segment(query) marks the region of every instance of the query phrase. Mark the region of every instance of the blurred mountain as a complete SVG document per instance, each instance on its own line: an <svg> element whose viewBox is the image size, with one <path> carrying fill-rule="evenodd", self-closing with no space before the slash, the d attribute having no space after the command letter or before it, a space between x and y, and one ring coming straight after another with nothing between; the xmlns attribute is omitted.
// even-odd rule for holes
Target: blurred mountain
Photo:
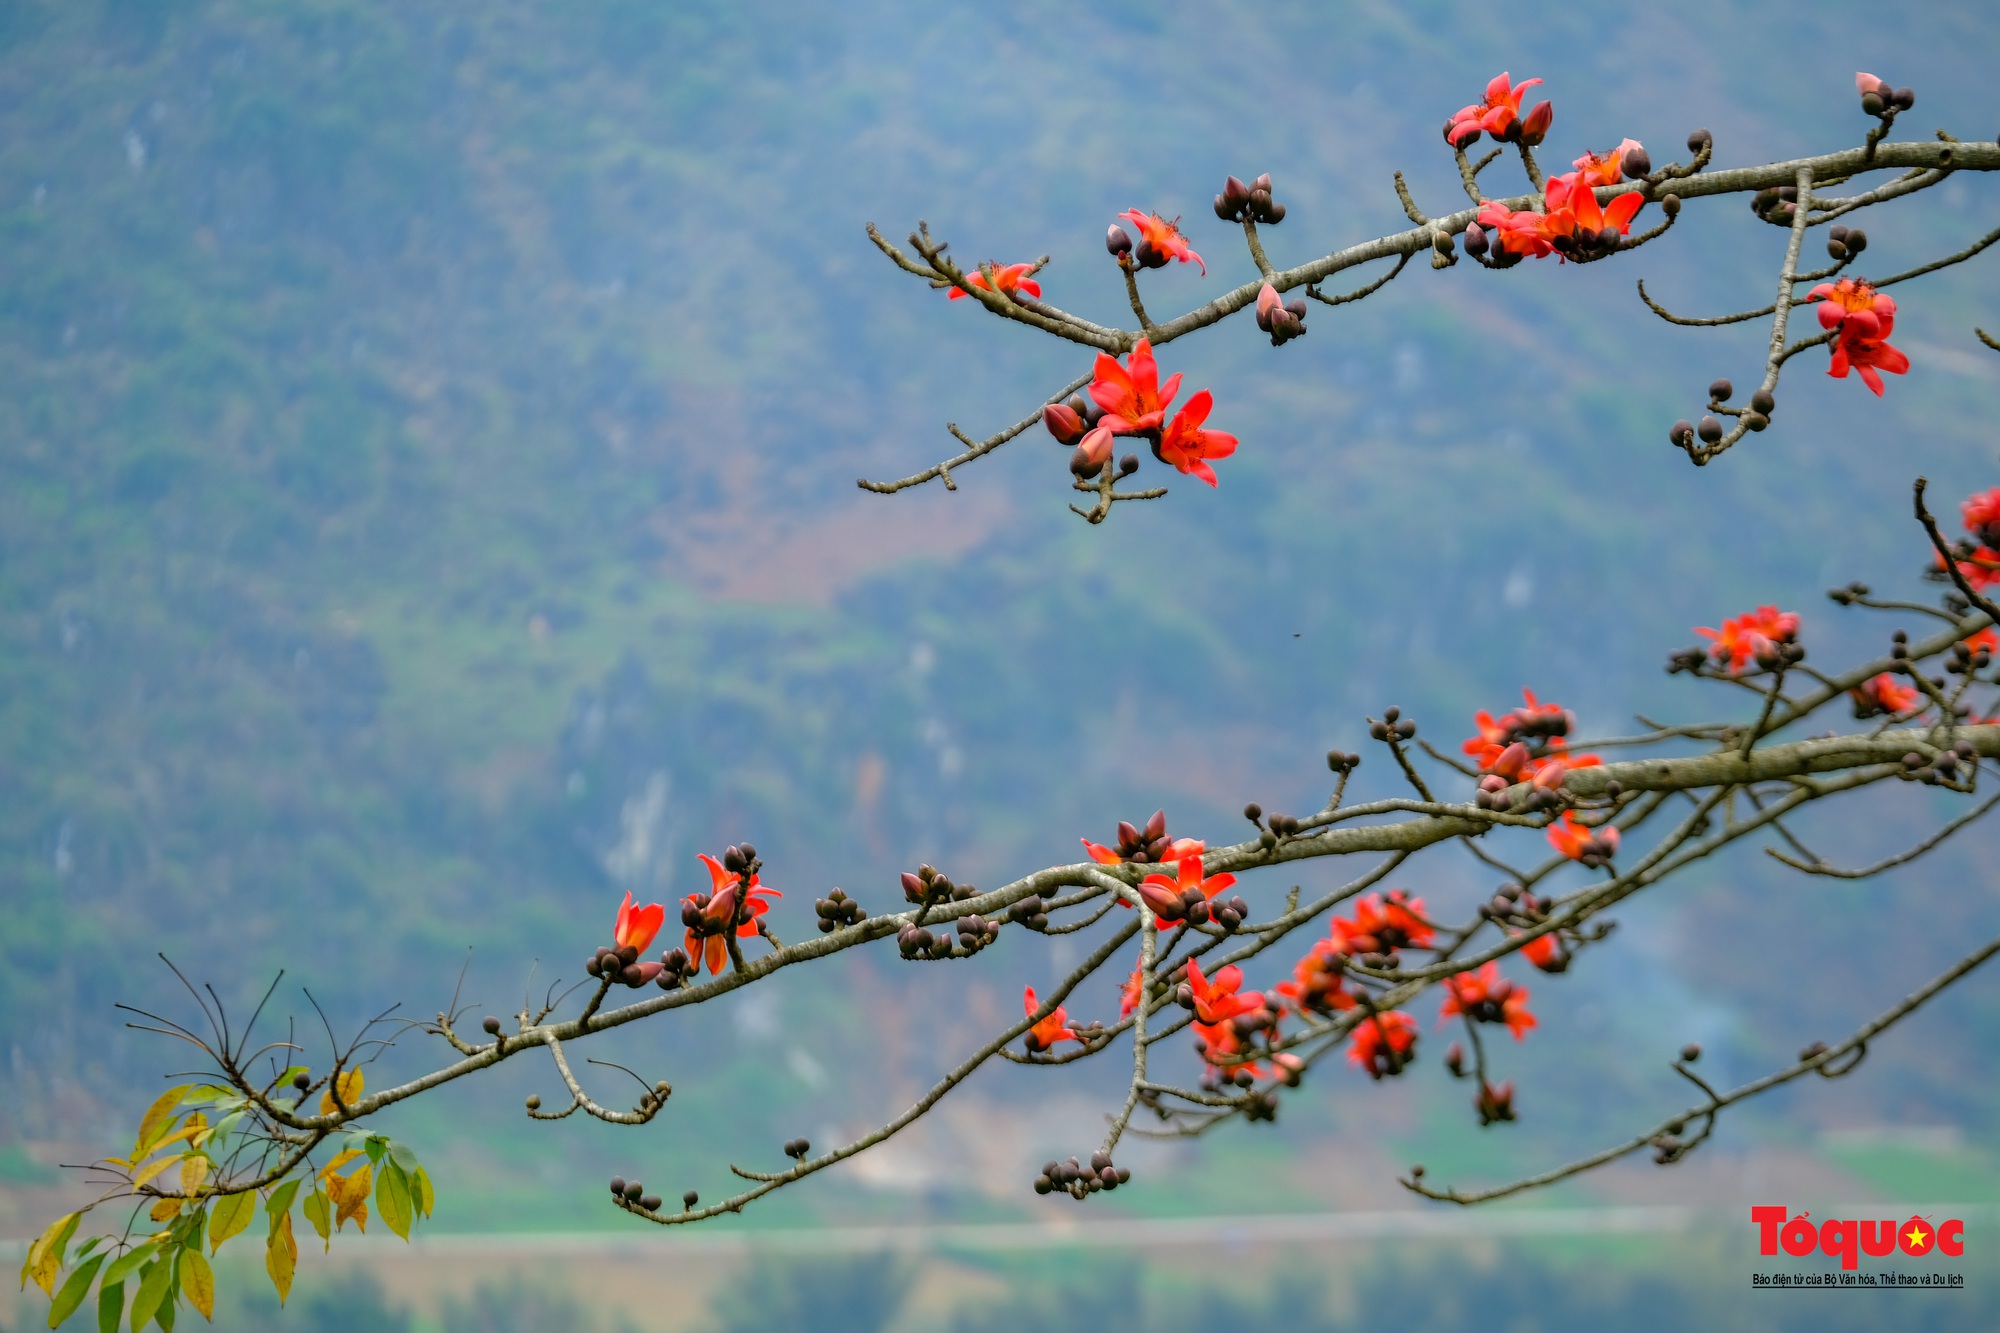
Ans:
<svg viewBox="0 0 2000 1333"><path fill-rule="evenodd" d="M936 488L885 499L852 488L953 453L947 419L983 435L1088 367L1080 350L990 320L896 274L862 235L929 223L965 263L1049 255L1048 298L1094 319L1130 320L1101 229L1130 206L1181 215L1208 264L1148 276L1155 317L1202 301L1255 273L1206 204L1225 174L1271 171L1291 214L1266 240L1281 265L1404 225L1390 173L1441 212L1458 188L1436 126L1499 69L1544 77L1558 112L1550 160L1638 136L1665 162L1699 123L1736 164L1856 142L1855 62L1919 90L1911 127L1988 135L2000 32L1973 6L1742 11L1719 5L1520 15L1452 4L780 5L21 0L0 20L0 825L0 992L10 1096L0 1137L39 1141L107 1133L173 1057L119 1029L110 1005L185 1006L158 950L242 1004L283 967L346 1029L399 998L419 1016L443 1005L471 945L470 999L575 971L626 889L664 899L699 883L695 852L754 838L785 898L780 934L809 930L805 901L840 883L873 908L920 858L989 884L1075 853L1075 839L1165 804L1185 831L1225 838L1244 799L1301 811L1325 800L1324 749L1361 747L1363 714L1397 702L1442 746L1527 684L1611 733L1634 711L1693 718L1735 707L1657 669L1690 629L1767 600L1804 610L1816 661L1881 643L1891 626L1835 612L1818 594L1849 577L1921 592L1905 487L1922 470L1946 497L1993 483L1999 361L1970 339L2000 295L1990 259L1900 291L1899 339L1917 364L1881 401L1796 363L1774 428L1698 473L1664 439L1717 374L1752 380L1762 333L1674 329L1644 313L1631 280L1688 314L1763 303L1783 240L1736 205L1691 210L1672 238L1615 265L1411 271L1366 303L1310 316L1311 336L1273 352L1246 322L1164 352L1245 444L1214 493L1188 482L1091 530L1068 514L1064 454L1034 434ZM1739 1074L1879 1008L2000 916L1992 858L1974 845L1878 883L1830 886L1774 877L1750 850L1639 911L1600 969L1536 983L1554 1035L1592 1056L1530 1046L1549 1130L1600 1131L1672 1097L1659 1057L1695 1031ZM1048 964L1012 952L948 978L906 979L881 959L794 984L783 1004L628 1042L674 1067L691 1128L760 1143L820 1102L886 1100ZM1842 1090L1770 1114L1990 1128L2000 1087L1965 1063L2000 1027L1992 984L1979 980ZM1870 220L1871 264L1890 271L1958 247L1991 226L2000 190L1975 178ZM1912 793L1873 822L1824 821L1829 846L1858 860L1909 841L1957 807ZM1414 869L1413 887L1454 904L1492 886L1471 860ZM1348 1089L1293 1134L1324 1134L1374 1091ZM469 1093L430 1126L501 1123ZM632 1150L579 1134L589 1164Z"/></svg>

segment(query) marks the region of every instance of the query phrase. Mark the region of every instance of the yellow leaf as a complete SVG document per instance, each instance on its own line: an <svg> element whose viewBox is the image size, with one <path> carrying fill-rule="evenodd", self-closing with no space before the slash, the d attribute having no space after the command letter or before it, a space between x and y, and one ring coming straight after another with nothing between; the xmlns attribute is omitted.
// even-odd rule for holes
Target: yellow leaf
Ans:
<svg viewBox="0 0 2000 1333"><path fill-rule="evenodd" d="M290 1214L286 1213L273 1230L267 1243L266 1264L267 1271L280 1297L281 1305L286 1301L291 1287L297 1256L296 1242L293 1238Z"/></svg>
<svg viewBox="0 0 2000 1333"><path fill-rule="evenodd" d="M362 1202L356 1205L351 1215L356 1222L358 1231L365 1233L369 1212L366 1203Z"/></svg>
<svg viewBox="0 0 2000 1333"><path fill-rule="evenodd" d="M144 1166L132 1179L130 1187L136 1190L184 1159L180 1156L160 1158Z"/></svg>
<svg viewBox="0 0 2000 1333"><path fill-rule="evenodd" d="M321 1238L330 1248L331 1222L331 1207L329 1197L325 1191L316 1190L306 1198L301 1210Z"/></svg>
<svg viewBox="0 0 2000 1333"><path fill-rule="evenodd" d="M198 1249L187 1249L180 1252L179 1271L181 1292L204 1318L212 1322L214 1301L214 1279L211 1267Z"/></svg>
<svg viewBox="0 0 2000 1333"><path fill-rule="evenodd" d="M162 1198L155 1203L148 1214L152 1221L163 1222L179 1214L186 1200L175 1198Z"/></svg>
<svg viewBox="0 0 2000 1333"><path fill-rule="evenodd" d="M435 1200L433 1187L425 1169L419 1165L412 1178L413 1197L418 1209L425 1218L430 1218Z"/></svg>
<svg viewBox="0 0 2000 1333"><path fill-rule="evenodd" d="M137 1155L134 1160L152 1155L178 1142L189 1141L199 1132L197 1127L191 1124L175 1130L148 1147L146 1151Z"/></svg>
<svg viewBox="0 0 2000 1333"><path fill-rule="evenodd" d="M54 1272L59 1270L62 1245L81 1216L77 1213L66 1214L52 1222L31 1246L23 1266L21 1283L23 1289L31 1276L47 1294L52 1294ZM56 1265L44 1275L44 1262L53 1255Z"/></svg>
<svg viewBox="0 0 2000 1333"><path fill-rule="evenodd" d="M180 1176L182 1192L190 1196L196 1195L206 1178L210 1165L209 1159L205 1155L192 1154L183 1159Z"/></svg>
<svg viewBox="0 0 2000 1333"><path fill-rule="evenodd" d="M208 1230L212 1253L218 1250L223 1242L247 1228L256 1211L256 1195L252 1192L246 1192L224 1195L216 1200L211 1215Z"/></svg>
<svg viewBox="0 0 2000 1333"><path fill-rule="evenodd" d="M320 1106L321 1114L330 1115L337 1113L339 1109L335 1102L333 1094L337 1088L341 1102L351 1109L361 1100L365 1082L362 1070L356 1068L339 1075L333 1086L323 1093Z"/></svg>
<svg viewBox="0 0 2000 1333"><path fill-rule="evenodd" d="M189 1090L189 1086L185 1085L168 1089L158 1098L143 1116L132 1156L136 1159L147 1154L154 1147L153 1140L164 1132L173 1119L174 1108L178 1105Z"/></svg>
<svg viewBox="0 0 2000 1333"><path fill-rule="evenodd" d="M319 1175L322 1180L327 1180L340 1168L349 1162L364 1155L360 1149L348 1149L339 1154L320 1171Z"/></svg>
<svg viewBox="0 0 2000 1333"><path fill-rule="evenodd" d="M328 1182L329 1194L336 1207L336 1227L352 1216L362 1219L361 1229L365 1231L366 1202L372 1182L372 1168L365 1163L348 1176L334 1178Z"/></svg>

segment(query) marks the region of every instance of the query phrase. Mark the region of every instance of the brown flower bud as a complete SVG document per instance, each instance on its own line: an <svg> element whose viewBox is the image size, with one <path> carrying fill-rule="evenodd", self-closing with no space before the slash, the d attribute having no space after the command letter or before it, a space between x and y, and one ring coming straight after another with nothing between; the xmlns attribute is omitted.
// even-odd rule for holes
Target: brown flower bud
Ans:
<svg viewBox="0 0 2000 1333"><path fill-rule="evenodd" d="M1106 244L1108 252L1115 256L1127 254L1133 249L1133 243L1129 234L1119 225L1113 224L1107 229Z"/></svg>

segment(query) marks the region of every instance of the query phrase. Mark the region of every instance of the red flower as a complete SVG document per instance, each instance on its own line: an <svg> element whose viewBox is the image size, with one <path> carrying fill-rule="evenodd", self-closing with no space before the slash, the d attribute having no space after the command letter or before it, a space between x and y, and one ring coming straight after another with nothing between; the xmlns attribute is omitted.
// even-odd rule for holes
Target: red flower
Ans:
<svg viewBox="0 0 2000 1333"><path fill-rule="evenodd" d="M1991 625L1962 640L1974 654L1981 651L2000 656L2000 635Z"/></svg>
<svg viewBox="0 0 2000 1333"><path fill-rule="evenodd" d="M1538 77L1513 86L1508 73L1504 72L1489 82L1481 102L1463 108L1452 116L1444 129L1445 139L1458 149L1476 140L1483 131L1498 139L1505 138L1519 126L1513 137L1538 142L1552 120L1552 109L1547 101L1536 106L1525 125L1521 120L1520 103L1526 90L1543 82Z"/></svg>
<svg viewBox="0 0 2000 1333"><path fill-rule="evenodd" d="M1497 962L1489 961L1476 971L1447 978L1444 984L1446 992L1440 1011L1440 1021L1462 1013L1474 1022L1505 1023L1518 1041L1524 1039L1526 1032L1537 1025L1537 1018L1526 1009L1530 991L1500 976Z"/></svg>
<svg viewBox="0 0 2000 1333"><path fill-rule="evenodd" d="M1162 428L1166 409L1178 392L1182 377L1178 372L1160 386L1158 379L1158 368L1148 339L1139 339L1122 367L1114 357L1100 352L1095 360L1093 381L1089 387L1090 396L1105 412L1098 425L1113 434L1130 435L1158 432Z"/></svg>
<svg viewBox="0 0 2000 1333"><path fill-rule="evenodd" d="M1496 202L1489 201L1481 207L1477 223L1492 233L1491 240L1497 256L1513 256L1519 258L1539 258L1555 252L1545 214L1530 210L1514 211Z"/></svg>
<svg viewBox="0 0 2000 1333"><path fill-rule="evenodd" d="M628 890L617 914L614 929L615 942L622 948L628 947L637 952L644 952L655 937L664 919L665 907L657 903L635 908L632 893Z"/></svg>
<svg viewBox="0 0 2000 1333"><path fill-rule="evenodd" d="M1332 948L1343 954L1390 953L1401 947L1425 947L1433 937L1434 930L1423 917L1424 905L1422 898L1411 899L1403 889L1390 891L1386 899L1381 894L1368 894L1357 900L1354 919L1333 918L1329 925Z"/></svg>
<svg viewBox="0 0 2000 1333"><path fill-rule="evenodd" d="M1851 365L1877 397L1885 393L1880 371L1902 375L1910 367L1908 357L1886 342L1893 330L1896 307L1894 300L1861 279L1845 278L1835 283L1818 285L1808 294L1809 301L1822 301L1818 319L1824 328L1839 331L1831 350L1830 377L1846 378Z"/></svg>
<svg viewBox="0 0 2000 1333"><path fill-rule="evenodd" d="M1235 1018L1264 1008L1264 996L1259 992L1238 993L1242 982L1241 968L1231 965L1220 969L1212 980L1205 978L1196 959L1190 958L1187 963L1187 983L1192 995L1192 1003L1198 1025L1214 1026L1226 1023Z"/></svg>
<svg viewBox="0 0 2000 1333"><path fill-rule="evenodd" d="M1236 876L1228 873L1205 877L1200 844L1195 844L1195 849L1176 860L1174 877L1159 873L1149 874L1137 887L1138 894L1156 912L1156 927L1163 929L1189 915L1197 903L1205 905L1195 919L1206 919L1205 904L1235 884Z"/></svg>
<svg viewBox="0 0 2000 1333"><path fill-rule="evenodd" d="M1233 454L1238 445L1238 438L1231 434L1201 428L1212 407L1212 395L1206 388L1191 397L1168 424L1156 450L1160 458L1184 474L1194 475L1213 487L1219 483L1207 460L1224 458Z"/></svg>
<svg viewBox="0 0 2000 1333"><path fill-rule="evenodd" d="M1709 654L1718 662L1726 662L1731 674L1740 674L1754 657L1762 666L1777 644L1791 643L1796 637L1800 617L1796 613L1782 612L1774 605L1766 605L1737 617L1724 620L1720 630L1697 626L1694 632L1713 641Z"/></svg>
<svg viewBox="0 0 2000 1333"><path fill-rule="evenodd" d="M1971 495L1961 504L1961 514L1965 528L1987 547L2000 547L2000 486L1987 491Z"/></svg>
<svg viewBox="0 0 2000 1333"><path fill-rule="evenodd" d="M1067 1016L1065 1007L1057 1006L1050 1014L1033 1024L1025 1036L1025 1043L1031 1052L1046 1050L1063 1040L1082 1041L1080 1035L1066 1026ZM1024 1012L1031 1016L1041 1007L1034 988L1029 986L1024 989Z"/></svg>
<svg viewBox="0 0 2000 1333"><path fill-rule="evenodd" d="M1571 812L1565 811L1557 822L1551 823L1546 830L1547 839L1559 853L1592 868L1608 863L1616 853L1620 840L1619 830L1609 823L1593 830L1576 823Z"/></svg>
<svg viewBox="0 0 2000 1333"><path fill-rule="evenodd" d="M1365 1068L1372 1078L1379 1079L1386 1074L1397 1074L1408 1065L1418 1036L1418 1025L1410 1015L1400 1010L1371 1015L1353 1030L1348 1056L1351 1063Z"/></svg>
<svg viewBox="0 0 2000 1333"><path fill-rule="evenodd" d="M758 874L752 873L746 882L740 873L728 870L713 857L700 853L699 858L708 869L712 883L712 893L691 895L683 900L683 919L687 926L684 947L689 958L699 965L704 959L710 974L720 973L728 958L726 938L738 913L738 898L743 899L743 920L735 925L735 934L741 938L757 935L756 918L768 913L769 905L764 899L783 896L780 892L761 885Z"/></svg>
<svg viewBox="0 0 2000 1333"><path fill-rule="evenodd" d="M1122 820L1117 827L1118 846L1114 849L1081 839L1087 853L1094 862L1106 865L1118 865L1128 861L1166 864L1176 862L1190 855L1199 858L1205 851L1205 843L1192 839L1168 840L1166 817L1163 810L1158 810L1147 822L1143 830Z"/></svg>
<svg viewBox="0 0 2000 1333"><path fill-rule="evenodd" d="M1627 138L1615 148L1603 154L1586 153L1573 162L1578 178L1592 187L1618 184L1623 178L1623 161L1626 154L1635 149L1644 149L1639 141Z"/></svg>
<svg viewBox="0 0 2000 1333"><path fill-rule="evenodd" d="M1864 718L1880 714L1900 714L1916 708L1923 696L1915 686L1899 684L1889 673L1881 673L1849 691L1855 717Z"/></svg>
<svg viewBox="0 0 2000 1333"><path fill-rule="evenodd" d="M1161 267L1170 259L1176 259L1183 263L1195 261L1205 276L1205 265L1198 254L1192 251L1178 225L1178 220L1168 221L1156 213L1146 214L1134 209L1119 215L1122 220L1130 223L1139 234L1133 257L1144 267Z"/></svg>
<svg viewBox="0 0 2000 1333"><path fill-rule="evenodd" d="M1134 971L1121 988L1121 999L1120 1018L1128 1017L1138 1006L1142 992L1143 963L1135 963Z"/></svg>
<svg viewBox="0 0 2000 1333"><path fill-rule="evenodd" d="M1497 775L1508 783L1529 779L1547 790L1559 790L1569 770L1599 765L1601 761L1596 755L1568 752L1565 736L1575 727L1575 715L1558 704L1541 704L1531 690L1523 690L1524 706L1496 718L1483 709L1474 715L1478 734L1462 743L1462 752L1474 756L1482 774Z"/></svg>
<svg viewBox="0 0 2000 1333"><path fill-rule="evenodd" d="M1278 984L1273 990L1300 1012L1328 1013L1355 1007L1358 1001L1344 990L1344 974L1335 960L1336 950L1331 939L1322 939L1315 942L1311 950L1295 964L1293 979Z"/></svg>
<svg viewBox="0 0 2000 1333"><path fill-rule="evenodd" d="M1035 266L1026 262L1003 266L995 265L993 271L993 282L989 284L983 271L976 270L966 275L968 286L980 289L991 288L1011 297L1018 292L1037 299L1043 294L1040 285L1030 276ZM955 286L948 290L948 299L956 300L968 295L963 289Z"/></svg>
<svg viewBox="0 0 2000 1333"><path fill-rule="evenodd" d="M1562 951L1560 940L1556 933L1552 932L1534 938L1521 948L1520 953L1541 971L1554 973L1566 970L1569 959Z"/></svg>
<svg viewBox="0 0 2000 1333"><path fill-rule="evenodd" d="M1548 180L1545 191L1546 220L1544 226L1551 243L1558 236L1569 236L1580 242L1587 241L1609 229L1620 235L1629 234L1632 219L1646 202L1638 190L1617 195L1606 205L1599 205L1593 186L1580 171L1559 176Z"/></svg>

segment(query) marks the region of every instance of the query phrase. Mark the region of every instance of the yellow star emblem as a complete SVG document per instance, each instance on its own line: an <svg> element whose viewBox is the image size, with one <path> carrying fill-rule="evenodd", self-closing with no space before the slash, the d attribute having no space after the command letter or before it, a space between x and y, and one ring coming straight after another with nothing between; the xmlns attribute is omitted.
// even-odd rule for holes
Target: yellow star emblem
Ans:
<svg viewBox="0 0 2000 1333"><path fill-rule="evenodd" d="M1919 1227L1913 1226L1910 1232L1906 1233L1908 1240L1913 1248L1920 1248L1924 1245L1927 1233Z"/></svg>

